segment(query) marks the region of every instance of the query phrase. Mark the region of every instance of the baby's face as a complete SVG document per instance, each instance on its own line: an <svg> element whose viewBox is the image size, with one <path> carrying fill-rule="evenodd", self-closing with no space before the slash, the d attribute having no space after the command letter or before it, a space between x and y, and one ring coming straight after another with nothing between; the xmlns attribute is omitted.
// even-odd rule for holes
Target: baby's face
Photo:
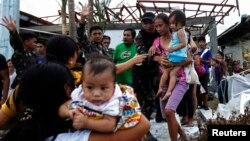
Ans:
<svg viewBox="0 0 250 141"><path fill-rule="evenodd" d="M176 16L172 16L169 20L170 24L170 28L175 32L182 28L181 24L178 22L176 22L175 17Z"/></svg>
<svg viewBox="0 0 250 141"><path fill-rule="evenodd" d="M85 73L84 78L82 85L83 85L84 97L86 100L96 105L100 105L108 101L113 95L115 88L114 77L110 70L107 70L103 72L95 75L92 74L94 73L88 72L83 72Z"/></svg>

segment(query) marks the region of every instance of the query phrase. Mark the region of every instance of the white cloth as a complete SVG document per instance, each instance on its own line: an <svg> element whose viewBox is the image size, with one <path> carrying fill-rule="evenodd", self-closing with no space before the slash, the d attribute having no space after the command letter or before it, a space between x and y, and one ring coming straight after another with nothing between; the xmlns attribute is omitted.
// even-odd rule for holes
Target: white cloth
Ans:
<svg viewBox="0 0 250 141"><path fill-rule="evenodd" d="M72 92L71 97L73 101L82 101L84 105L85 106L91 109L102 112L102 114L104 114L112 116L118 116L119 114L120 109L119 108L119 97L123 96L122 95L122 92L119 86L116 84L114 93L110 100L108 102L104 103L101 105L95 105L89 102L83 98L84 93L83 92L82 85L81 85Z"/></svg>
<svg viewBox="0 0 250 141"><path fill-rule="evenodd" d="M47 141L88 141L91 131L89 130L80 130L82 131L77 131L73 132L65 133L58 134L54 140L53 140L54 136L52 136L44 140Z"/></svg>
<svg viewBox="0 0 250 141"><path fill-rule="evenodd" d="M9 87L8 96L12 93L13 89L11 88L11 84L12 84L16 76L17 75L15 71L14 72L13 74L9 76L10 81L9 85L10 83Z"/></svg>
<svg viewBox="0 0 250 141"><path fill-rule="evenodd" d="M235 75L229 76L227 77L228 83L228 100L232 99L232 98L236 97L242 92L249 89L250 87L250 77L248 76L243 76L239 74L233 74Z"/></svg>

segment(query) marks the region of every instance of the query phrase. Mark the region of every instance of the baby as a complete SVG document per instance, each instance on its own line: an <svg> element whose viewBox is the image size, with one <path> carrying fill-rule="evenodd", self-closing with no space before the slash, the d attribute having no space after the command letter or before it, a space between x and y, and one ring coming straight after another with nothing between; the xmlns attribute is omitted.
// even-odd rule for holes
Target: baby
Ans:
<svg viewBox="0 0 250 141"><path fill-rule="evenodd" d="M139 104L133 92L133 89L127 86L123 86L115 84L115 79L116 73L115 65L112 60L102 55L94 55L87 61L83 69L84 76L81 85L71 93L72 100L73 100L69 106L69 113L70 117L73 121L74 128L79 129L88 129L97 131L102 132L113 132L119 129L129 128L136 125L140 119L141 113ZM81 114L77 114L76 110L80 110Z"/></svg>

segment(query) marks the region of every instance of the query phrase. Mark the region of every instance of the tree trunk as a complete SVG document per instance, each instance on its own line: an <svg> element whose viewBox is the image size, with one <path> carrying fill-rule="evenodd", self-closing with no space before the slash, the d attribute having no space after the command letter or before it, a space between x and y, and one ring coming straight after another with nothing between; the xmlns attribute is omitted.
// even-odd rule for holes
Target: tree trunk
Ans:
<svg viewBox="0 0 250 141"><path fill-rule="evenodd" d="M91 12L89 16L88 17L88 23L87 27L88 25L87 29L89 32L90 27L93 26L93 22L94 16L93 17L94 12ZM93 0L88 0L88 3L92 10L94 11L94 4Z"/></svg>
<svg viewBox="0 0 250 141"><path fill-rule="evenodd" d="M63 35L67 35L67 19L66 21L67 17L66 8L67 0L63 0L61 1L62 3L61 7L61 11L62 25L62 33Z"/></svg>
<svg viewBox="0 0 250 141"><path fill-rule="evenodd" d="M68 4L69 18L69 36L75 40L76 42L77 38L76 30L75 15L75 11L74 0L68 0Z"/></svg>

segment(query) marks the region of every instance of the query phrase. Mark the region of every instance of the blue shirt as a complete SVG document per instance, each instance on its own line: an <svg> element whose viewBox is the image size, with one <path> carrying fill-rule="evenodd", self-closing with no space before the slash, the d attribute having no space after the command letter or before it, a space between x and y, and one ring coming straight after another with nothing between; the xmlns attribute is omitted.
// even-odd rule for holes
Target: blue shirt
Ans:
<svg viewBox="0 0 250 141"><path fill-rule="evenodd" d="M212 54L210 50L208 50L201 58L203 59L201 60L208 61L211 57L212 59ZM204 64L206 70L205 74L209 74L209 65L205 63ZM205 52L205 50L204 48L203 50L198 52L199 56L201 56L204 50Z"/></svg>
<svg viewBox="0 0 250 141"><path fill-rule="evenodd" d="M184 48L174 51L170 53L168 53L168 56L167 56L170 62L181 62L185 60L186 60L187 56L187 43L188 41L185 31L183 31L183 29L179 29L182 30L184 34L185 36L186 44ZM173 47L174 48L180 44L181 42L178 36L178 32L173 32L172 34L172 38L170 43L170 47Z"/></svg>

